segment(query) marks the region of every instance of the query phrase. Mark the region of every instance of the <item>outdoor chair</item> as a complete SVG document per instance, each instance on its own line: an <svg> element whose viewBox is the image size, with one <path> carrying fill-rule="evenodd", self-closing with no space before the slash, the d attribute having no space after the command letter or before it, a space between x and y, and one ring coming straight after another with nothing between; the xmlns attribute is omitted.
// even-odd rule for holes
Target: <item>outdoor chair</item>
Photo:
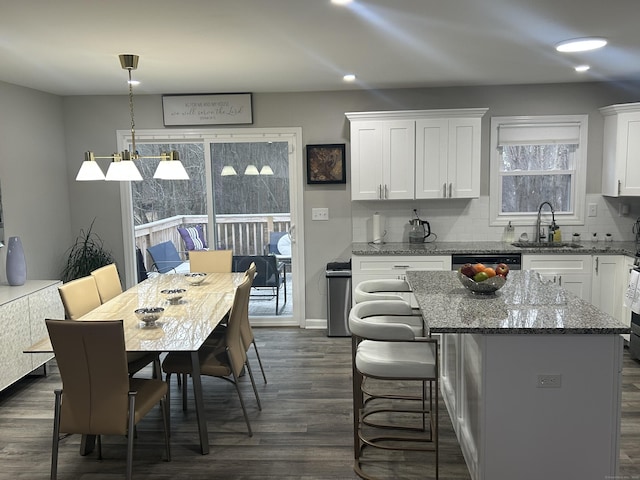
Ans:
<svg viewBox="0 0 640 480"><path fill-rule="evenodd" d="M233 272L244 272L250 268L252 262L256 264L256 274L252 285L252 289L259 291L270 288L271 292L266 294L262 293L250 295L253 297L267 297L276 299L275 314L279 315L279 296L281 287L284 291L284 304L287 300L285 264L278 261L275 255L265 255L261 256L233 256Z"/></svg>
<svg viewBox="0 0 640 480"><path fill-rule="evenodd" d="M174 244L170 241L166 241L159 244L146 248L153 262L152 267L159 273L190 273L189 263L182 260Z"/></svg>
<svg viewBox="0 0 640 480"><path fill-rule="evenodd" d="M291 235L287 232L271 232L269 237L268 252L266 253L275 255L278 260L288 266L290 271L291 259Z"/></svg>

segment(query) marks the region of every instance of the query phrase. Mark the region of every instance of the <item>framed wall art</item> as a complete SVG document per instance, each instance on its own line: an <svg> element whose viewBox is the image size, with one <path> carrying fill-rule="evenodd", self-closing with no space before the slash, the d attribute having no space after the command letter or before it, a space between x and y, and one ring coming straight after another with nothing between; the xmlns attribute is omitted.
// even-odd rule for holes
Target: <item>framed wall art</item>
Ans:
<svg viewBox="0 0 640 480"><path fill-rule="evenodd" d="M221 125L242 124L252 124L252 93L235 93L230 94L182 95L163 95L162 99L164 126Z"/></svg>
<svg viewBox="0 0 640 480"><path fill-rule="evenodd" d="M307 165L307 184L346 184L345 144L325 144L321 145L306 145Z"/></svg>

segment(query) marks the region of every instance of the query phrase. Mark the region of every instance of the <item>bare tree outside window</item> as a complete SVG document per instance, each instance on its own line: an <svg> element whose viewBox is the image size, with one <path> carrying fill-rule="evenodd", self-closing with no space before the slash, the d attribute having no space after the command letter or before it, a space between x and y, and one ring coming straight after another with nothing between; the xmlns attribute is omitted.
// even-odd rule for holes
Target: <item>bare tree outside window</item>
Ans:
<svg viewBox="0 0 640 480"><path fill-rule="evenodd" d="M574 172L573 163L577 145L557 144L550 145L512 145L501 147L500 155L502 184L502 213L536 213L541 202L548 201L552 203L557 212L571 212L573 208L572 201L572 181Z"/></svg>
<svg viewBox="0 0 640 480"><path fill-rule="evenodd" d="M135 161L144 180L140 182L131 182L132 190L134 222L135 226L179 215L206 215L206 179L203 149L203 145L195 143L178 143L174 144L137 144L139 154L157 156L164 151L175 150L179 152L181 160L190 178L189 180L162 180L152 178L160 159L144 159Z"/></svg>

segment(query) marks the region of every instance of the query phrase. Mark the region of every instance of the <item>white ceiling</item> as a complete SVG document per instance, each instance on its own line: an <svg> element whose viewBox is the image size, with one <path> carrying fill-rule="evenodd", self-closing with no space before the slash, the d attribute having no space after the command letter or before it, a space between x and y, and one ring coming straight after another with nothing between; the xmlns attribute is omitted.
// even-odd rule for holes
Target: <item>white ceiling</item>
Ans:
<svg viewBox="0 0 640 480"><path fill-rule="evenodd" d="M134 77L142 82L135 93L279 92L462 85L521 84L611 80L625 78L640 79L640 0L356 0L345 8L323 0L0 0L0 80L61 95L125 94L127 73L120 68L118 53L140 54L140 63ZM585 36L601 36L609 39L609 45L598 51L579 54L558 54L553 47L558 41ZM587 74L577 74L572 67L585 62L592 66ZM356 83L344 84L342 74L353 72L359 77Z"/></svg>

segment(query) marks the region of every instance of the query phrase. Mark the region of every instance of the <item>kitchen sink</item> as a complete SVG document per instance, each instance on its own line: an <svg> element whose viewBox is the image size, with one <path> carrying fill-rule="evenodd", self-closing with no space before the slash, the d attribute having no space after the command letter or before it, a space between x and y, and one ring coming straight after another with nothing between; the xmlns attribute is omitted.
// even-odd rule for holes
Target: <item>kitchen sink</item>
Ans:
<svg viewBox="0 0 640 480"><path fill-rule="evenodd" d="M573 248L582 248L582 245L580 244L569 242L523 242L519 241L511 244L516 247L525 248L566 248L564 247Z"/></svg>

